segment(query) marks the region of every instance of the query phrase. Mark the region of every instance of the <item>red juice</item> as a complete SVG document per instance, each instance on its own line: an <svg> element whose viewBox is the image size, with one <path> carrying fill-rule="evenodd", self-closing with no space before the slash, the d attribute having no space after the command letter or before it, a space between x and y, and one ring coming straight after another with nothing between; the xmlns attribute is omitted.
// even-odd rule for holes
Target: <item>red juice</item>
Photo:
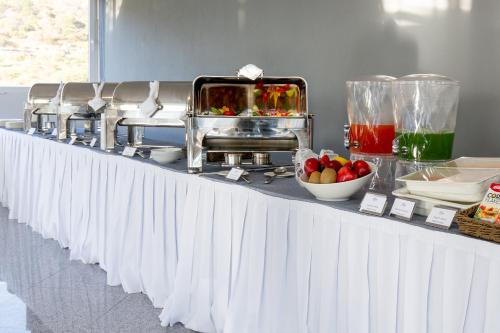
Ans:
<svg viewBox="0 0 500 333"><path fill-rule="evenodd" d="M395 128L393 124L387 125L372 125L352 124L350 127L350 141L352 145L355 141L360 146L356 147L351 147L350 150L353 153L378 154L392 154L392 144L395 137Z"/></svg>

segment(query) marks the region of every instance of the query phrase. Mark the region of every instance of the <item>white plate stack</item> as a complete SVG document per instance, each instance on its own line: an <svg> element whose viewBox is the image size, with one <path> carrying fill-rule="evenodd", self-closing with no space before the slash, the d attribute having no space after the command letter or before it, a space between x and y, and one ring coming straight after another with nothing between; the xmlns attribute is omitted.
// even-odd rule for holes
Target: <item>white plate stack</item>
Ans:
<svg viewBox="0 0 500 333"><path fill-rule="evenodd" d="M461 209L465 209L474 206L482 200L490 184L496 182L500 182L500 158L481 158L463 157L437 166L431 167L397 178L397 181L405 183L405 187L392 192L394 196L412 199L417 201L416 209L416 213L422 215L427 215L434 205L442 205Z"/></svg>
<svg viewBox="0 0 500 333"><path fill-rule="evenodd" d="M0 128L17 129L22 129L24 124L22 119L0 119Z"/></svg>

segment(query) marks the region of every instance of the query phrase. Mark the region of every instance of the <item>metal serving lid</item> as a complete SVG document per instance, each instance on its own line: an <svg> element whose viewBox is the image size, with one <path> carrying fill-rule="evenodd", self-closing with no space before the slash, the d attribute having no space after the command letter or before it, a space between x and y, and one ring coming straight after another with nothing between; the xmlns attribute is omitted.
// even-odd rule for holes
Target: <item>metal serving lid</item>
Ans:
<svg viewBox="0 0 500 333"><path fill-rule="evenodd" d="M61 104L66 105L66 104L73 105L86 105L91 99L95 97L95 92L93 87L93 83L89 82L69 82L64 85L61 95ZM118 84L116 83L111 83L105 82L101 95L101 97L105 102L110 102L112 98L114 90Z"/></svg>
<svg viewBox="0 0 500 333"><path fill-rule="evenodd" d="M50 100L56 96L60 85L59 83L35 83L30 89L28 95L27 103L33 105L41 105L48 104Z"/></svg>
<svg viewBox="0 0 500 333"><path fill-rule="evenodd" d="M245 117L249 116L280 117L303 117L308 115L307 82L303 77L278 77L264 76L253 80L245 77L229 76L199 76L193 82L193 111L198 116L234 116Z"/></svg>
<svg viewBox="0 0 500 333"><path fill-rule="evenodd" d="M179 119L184 118L189 107L192 85L192 81L159 81L159 92L157 102L159 105L159 109L151 118L155 119L160 118L175 118ZM150 90L149 81L130 81L128 82L123 82L117 85L114 91L111 104L112 108L119 112L122 117L127 118L145 118L140 109L141 104L148 98Z"/></svg>

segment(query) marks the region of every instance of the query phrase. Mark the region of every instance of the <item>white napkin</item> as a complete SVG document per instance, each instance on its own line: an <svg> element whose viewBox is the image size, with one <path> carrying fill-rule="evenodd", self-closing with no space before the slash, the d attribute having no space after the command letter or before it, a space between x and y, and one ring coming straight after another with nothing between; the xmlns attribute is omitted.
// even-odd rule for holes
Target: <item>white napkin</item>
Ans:
<svg viewBox="0 0 500 333"><path fill-rule="evenodd" d="M100 84L94 83L93 86L95 93L95 97L91 100L87 104L96 112L102 108L106 105L106 102L101 98L103 88L105 83L101 82Z"/></svg>
<svg viewBox="0 0 500 333"><path fill-rule="evenodd" d="M55 112L57 111L60 104L60 99L62 90L64 86L64 83L62 82L61 81L57 91L56 96L55 96L49 100L48 107L48 109L53 111Z"/></svg>
<svg viewBox="0 0 500 333"><path fill-rule="evenodd" d="M252 80L254 80L263 75L263 70L258 67L252 64L248 64L239 69L237 76L243 76Z"/></svg>
<svg viewBox="0 0 500 333"><path fill-rule="evenodd" d="M142 113L145 117L152 117L154 114L159 108L157 101L159 93L159 81L151 81L149 84L150 88L149 95L147 99L140 105L140 109Z"/></svg>

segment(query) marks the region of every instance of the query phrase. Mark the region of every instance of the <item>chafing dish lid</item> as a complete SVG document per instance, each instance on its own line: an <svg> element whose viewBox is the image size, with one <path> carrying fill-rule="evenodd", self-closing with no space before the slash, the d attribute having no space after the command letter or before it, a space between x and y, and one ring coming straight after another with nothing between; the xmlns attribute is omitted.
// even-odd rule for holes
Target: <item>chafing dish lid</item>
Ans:
<svg viewBox="0 0 500 333"><path fill-rule="evenodd" d="M61 95L61 100L62 104L83 105L87 105L88 102L95 97L95 92L93 87L93 83L89 82L69 82L64 85ZM109 83L105 82L102 92L101 97L104 101L108 102L111 100L115 87L119 84L115 83Z"/></svg>
<svg viewBox="0 0 500 333"><path fill-rule="evenodd" d="M302 88L306 89L307 83L305 79L301 77L290 76L288 77L266 76L252 80L244 77L230 76L204 76L198 76L193 82L193 86L195 91L199 90L203 84L210 83L233 84L256 84L262 80L265 84L295 84Z"/></svg>
<svg viewBox="0 0 500 333"><path fill-rule="evenodd" d="M162 111L180 111L180 109L186 111L191 93L192 83L191 81L160 81L159 88L158 102L162 107ZM112 105L118 109L127 110L135 110L139 109L140 105L145 101L149 94L150 89L149 85L149 81L129 81L127 82L123 82L117 85L112 98Z"/></svg>
<svg viewBox="0 0 500 333"><path fill-rule="evenodd" d="M241 116L263 116L267 117L284 116L302 116L308 114L307 93L307 83L303 77L280 77L266 76L253 80L244 77L228 76L198 76L193 83L193 103L195 112L199 115L220 116L228 115ZM290 89L288 92L278 89Z"/></svg>
<svg viewBox="0 0 500 333"><path fill-rule="evenodd" d="M56 96L58 89L60 85L59 83L35 83L30 89L28 95L28 103L33 104L48 104L50 100Z"/></svg>

